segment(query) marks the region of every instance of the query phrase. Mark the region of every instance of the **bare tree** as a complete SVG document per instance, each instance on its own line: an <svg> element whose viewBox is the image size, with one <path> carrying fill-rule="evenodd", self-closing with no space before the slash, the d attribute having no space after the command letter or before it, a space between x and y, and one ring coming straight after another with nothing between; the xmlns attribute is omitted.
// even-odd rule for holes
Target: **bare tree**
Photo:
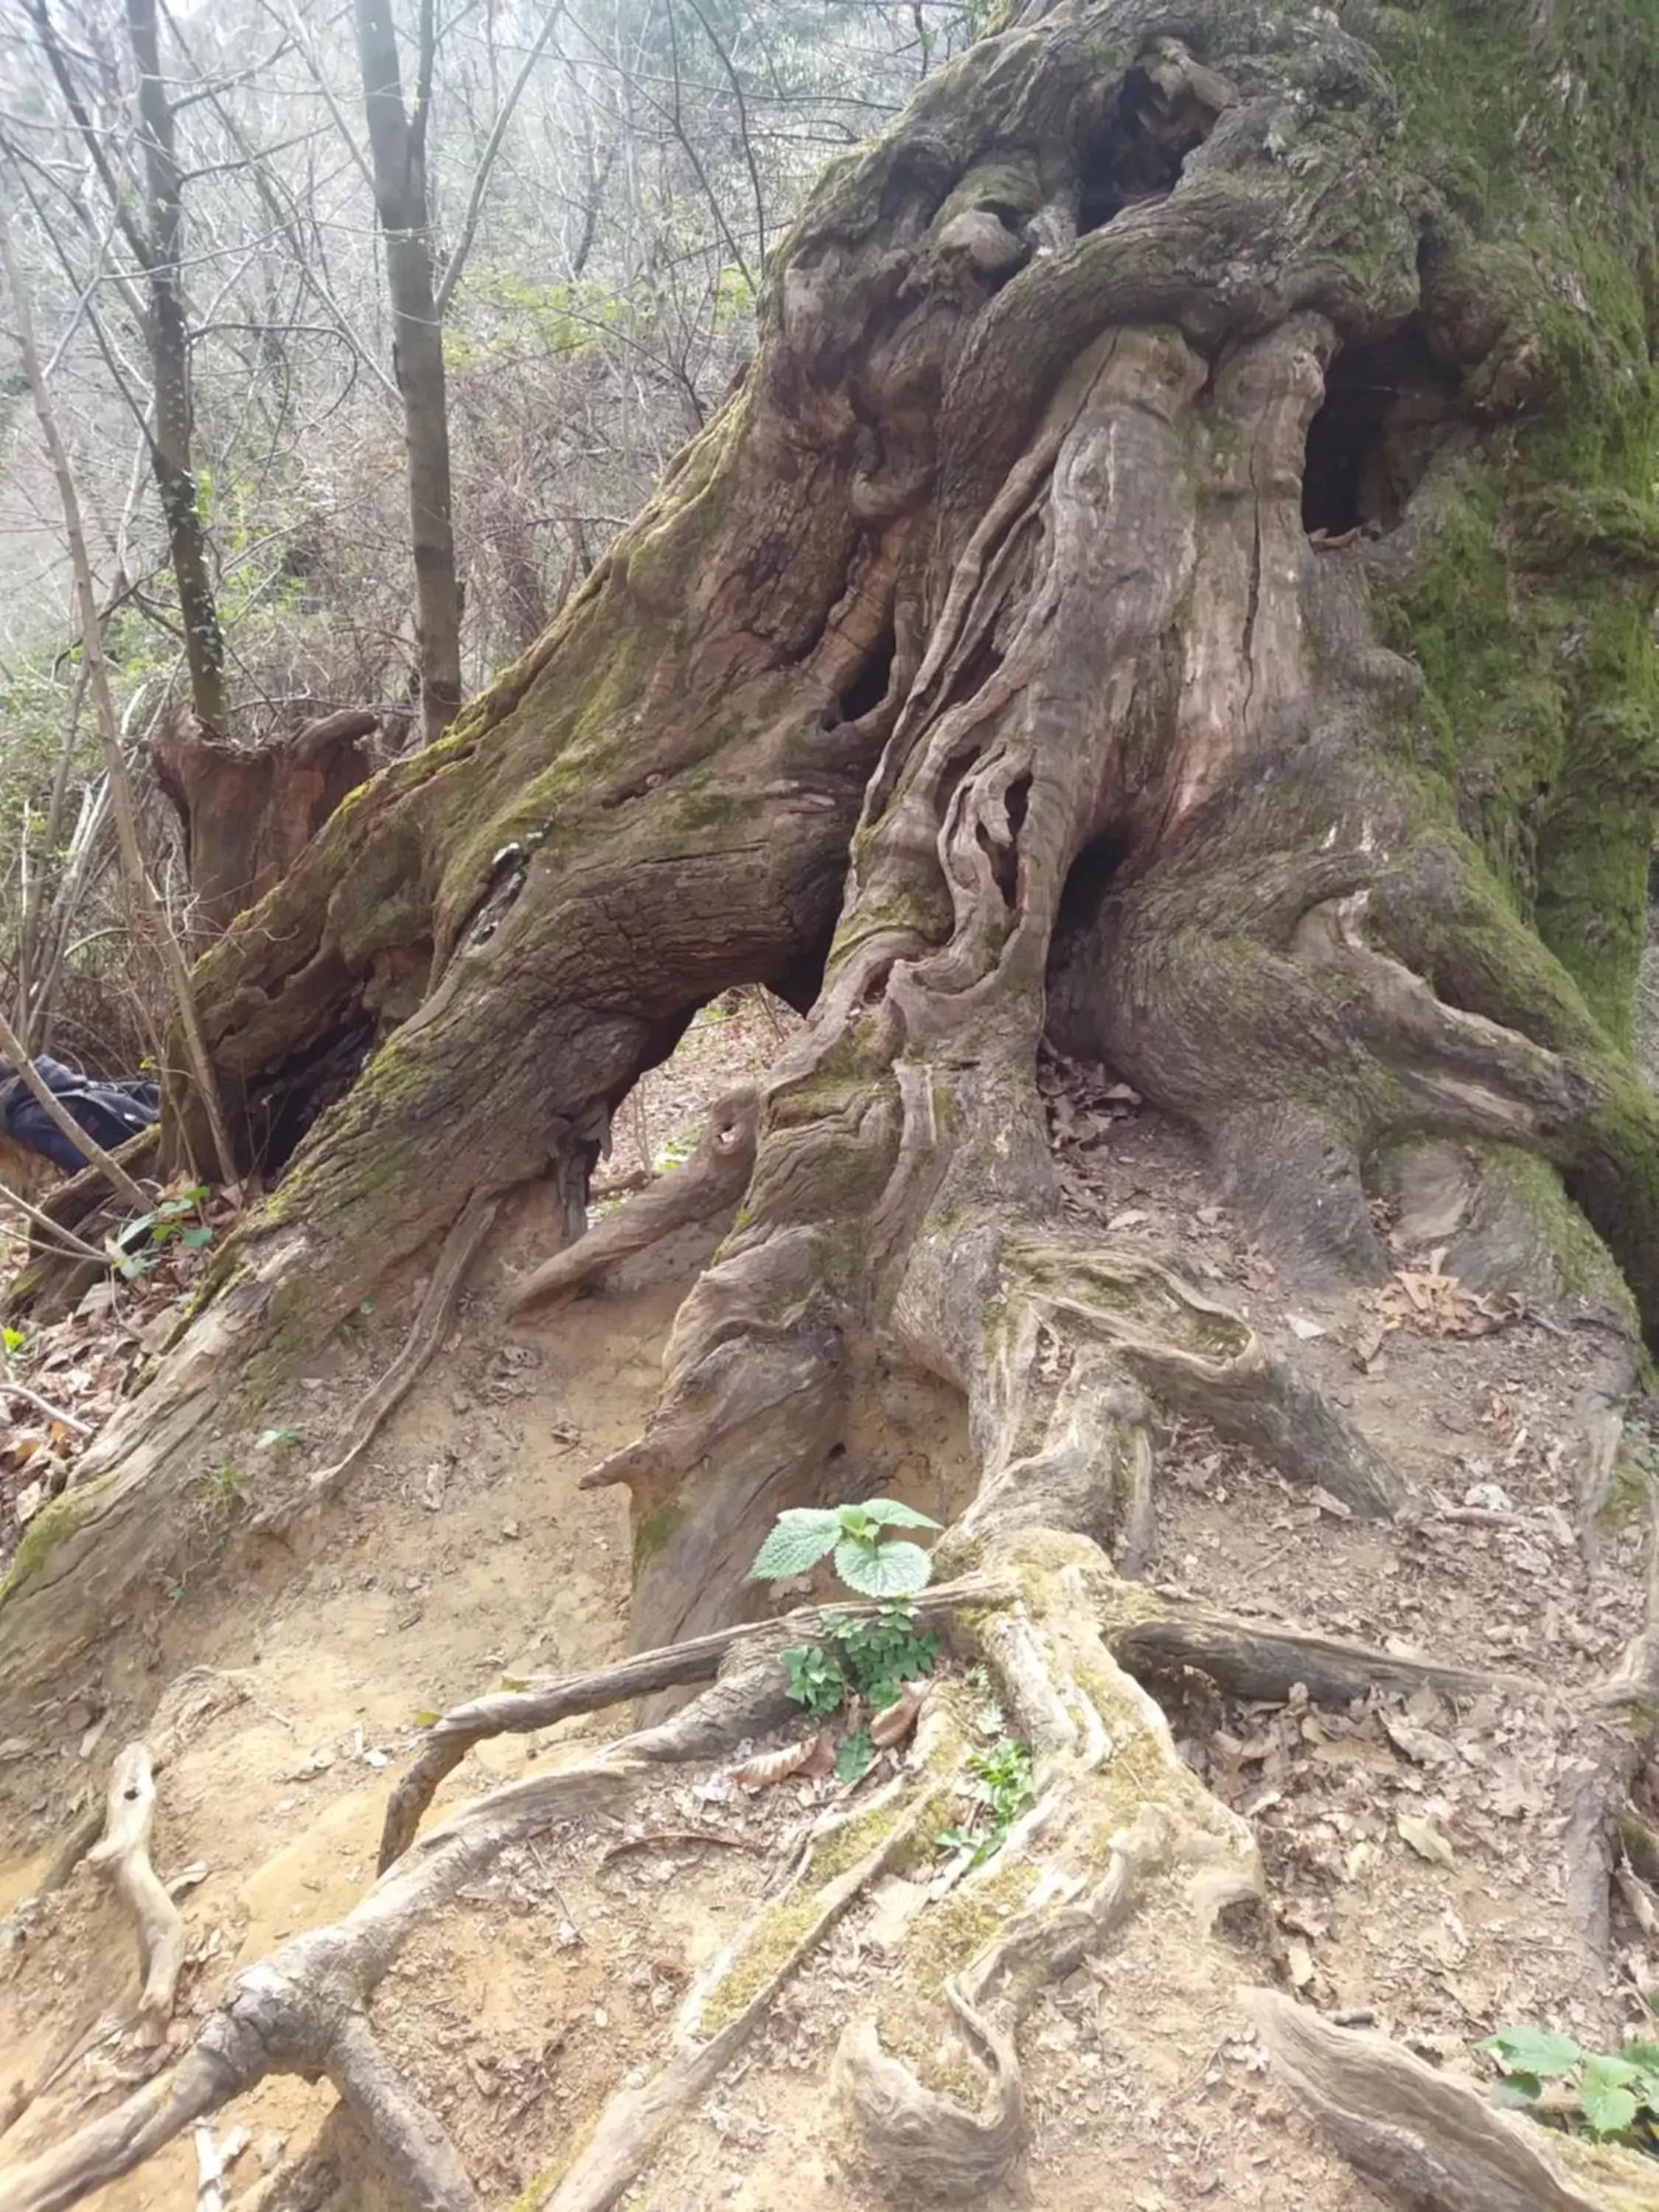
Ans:
<svg viewBox="0 0 1659 2212"><path fill-rule="evenodd" d="M112 219L138 266L143 291L124 286L147 346L153 399L144 423L151 465L165 521L180 608L193 704L201 721L214 730L226 726L225 653L192 459L193 407L190 330L183 283L184 191L174 128L174 110L158 52L156 0L125 0L127 26L137 71L138 144L142 183L125 173L109 133L95 120L46 0L27 0L40 44L106 198Z"/></svg>
<svg viewBox="0 0 1659 2212"><path fill-rule="evenodd" d="M514 82L501 102L474 172L458 238L441 272L435 248L428 172L428 148L438 40L434 0L420 0L415 95L412 108L405 103L392 0L357 0L356 23L376 205L386 247L387 281L393 313L395 373L404 412L410 532L418 607L422 734L428 742L441 733L459 708L461 695L461 589L456 565L442 322L476 232L483 198L514 109L559 11L552 5Z"/></svg>

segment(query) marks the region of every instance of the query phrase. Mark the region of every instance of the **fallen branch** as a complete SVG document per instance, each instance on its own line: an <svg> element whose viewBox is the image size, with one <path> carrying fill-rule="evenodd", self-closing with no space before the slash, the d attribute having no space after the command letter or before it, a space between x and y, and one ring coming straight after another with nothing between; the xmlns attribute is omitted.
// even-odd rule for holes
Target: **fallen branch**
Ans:
<svg viewBox="0 0 1659 2212"><path fill-rule="evenodd" d="M46 1418L83 1438L94 1433L92 1427L64 1411L56 1407L32 1389L15 1382L7 1381L1 1386L8 1396L23 1401Z"/></svg>
<svg viewBox="0 0 1659 2212"><path fill-rule="evenodd" d="M794 1643L823 1637L828 1619L869 1618L881 1607L850 1603L805 1608L763 1622L739 1623L676 1644L636 1654L598 1669L518 1690L487 1694L453 1708L432 1724L416 1759L392 1790L385 1818L378 1864L382 1873L406 1851L438 1787L476 1744L500 1734L531 1734L573 1717L716 1676L726 1658L747 1645L757 1654L776 1652ZM1006 1582L996 1577L966 1577L922 1593L908 1602L919 1620L943 1618L963 1607L1007 1601L1012 1593Z"/></svg>
<svg viewBox="0 0 1659 2212"><path fill-rule="evenodd" d="M128 1745L116 1758L111 1772L104 1836L87 1854L88 1859L109 1881L136 1923L143 1978L137 2010L153 2040L159 2040L172 2014L185 1948L183 1918L152 1867L149 1846L156 1796L149 1749L141 1741Z"/></svg>
<svg viewBox="0 0 1659 2212"><path fill-rule="evenodd" d="M68 1228L52 1220L47 1214L5 1185L0 1185L0 1202L12 1206L23 1213L30 1221L38 1235L43 1232L52 1242L49 1247L56 1255L93 1261L101 1268L110 1266L109 1257Z"/></svg>
<svg viewBox="0 0 1659 2212"><path fill-rule="evenodd" d="M1166 1677L1188 1668L1206 1674L1226 1693L1251 1700L1281 1701L1299 1684L1315 1704L1341 1706L1377 1691L1404 1695L1425 1686L1450 1698L1468 1698L1498 1689L1522 1690L1530 1686L1521 1679L1474 1670L1431 1659L1414 1660L1365 1646L1285 1628L1269 1627L1197 1609L1184 1609L1137 1620L1108 1632L1108 1644L1121 1664L1139 1678Z"/></svg>

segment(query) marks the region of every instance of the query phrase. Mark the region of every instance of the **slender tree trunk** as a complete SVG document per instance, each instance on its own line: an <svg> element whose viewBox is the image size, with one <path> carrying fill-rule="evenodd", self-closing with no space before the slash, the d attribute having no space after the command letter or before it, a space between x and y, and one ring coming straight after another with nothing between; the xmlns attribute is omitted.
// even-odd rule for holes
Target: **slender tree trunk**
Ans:
<svg viewBox="0 0 1659 2212"><path fill-rule="evenodd" d="M391 0L358 0L356 13L359 49L379 218L386 246L387 279L393 318L395 376L404 404L410 533L416 574L423 738L429 744L447 727L459 708L461 597L455 558L443 343L425 162L434 32L431 0L422 0L416 103L412 116L404 103Z"/></svg>
<svg viewBox="0 0 1659 2212"><path fill-rule="evenodd" d="M206 1132L206 1139L190 1158L207 1161L226 1185L234 1181L234 1152L228 1133L213 1066L204 1037L189 968L146 870L131 783L125 758L104 652L100 619L74 473L60 433L34 338L32 309L3 213L0 210L0 264L11 293L21 362L59 494L76 593L82 653L103 754L133 925L150 937L169 983L180 1042L181 1090L189 1096L192 1121ZM118 1179L117 1187L130 1197L137 1187Z"/></svg>
<svg viewBox="0 0 1659 2212"><path fill-rule="evenodd" d="M182 184L176 149L173 110L158 55L156 0L125 0L129 30L138 72L138 104L145 179L147 316L145 326L152 370L155 408L149 449L179 594L194 711L207 729L222 733L228 726L224 675L224 649L192 458L193 411L190 334L181 263L184 216Z"/></svg>

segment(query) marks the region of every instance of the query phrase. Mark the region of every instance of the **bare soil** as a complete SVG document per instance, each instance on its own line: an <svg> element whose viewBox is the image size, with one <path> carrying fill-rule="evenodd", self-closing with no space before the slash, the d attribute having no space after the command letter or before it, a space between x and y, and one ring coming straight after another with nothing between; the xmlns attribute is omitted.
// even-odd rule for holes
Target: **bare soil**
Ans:
<svg viewBox="0 0 1659 2212"><path fill-rule="evenodd" d="M1049 1080L1058 1158L1079 1218L1151 1238L1310 1364L1413 1481L1415 1505L1398 1526L1364 1527L1194 1428L1164 1440L1157 1580L1249 1614L1513 1674L1517 1686L1455 1711L1431 1697L1333 1713L1224 1704L1200 1677L1165 1686L1186 1755L1257 1826L1273 1889L1273 1918L1239 1978L1285 1981L1326 2011L1375 2021L1436 2060L1480 2074L1474 2041L1504 2023L1540 2020L1606 2045L1632 2024L1659 1969L1627 1923L1608 1966L1589 1957L1565 1916L1559 1779L1575 1752L1570 1692L1605 1674L1641 1613L1640 1533L1616 1518L1587 1547L1573 1491L1576 1399L1595 1370L1596 1335L1569 1316L1463 1315L1487 1333L1438 1334L1404 1320L1398 1291L1310 1302L1243 1241L1194 1146L1095 1071L1060 1071ZM185 2038L232 1975L286 1935L341 1915L369 1886L386 1796L428 1713L509 1676L596 1666L623 1650L629 1571L624 1493L579 1492L580 1473L635 1431L656 1387L660 1346L714 1235L691 1231L628 1264L601 1291L503 1334L489 1319L501 1290L548 1249L548 1225L532 1199L477 1267L447 1345L335 1504L283 1543L225 1547L269 1470L249 1467L203 1498L197 1557L171 1591L162 1632L121 1636L0 1753L0 1915L27 1898L79 1809L99 1798L110 1755L166 1697L184 1747L161 1775L156 1862L181 1893L192 1948L174 2034ZM374 2002L375 2031L447 2123L487 2203L505 2206L559 2154L617 2087L660 2063L673 2007L843 1783L799 1778L750 1793L714 1767L672 1770L628 1821L571 1823L508 1855L409 1948ZM1344 2212L1375 2201L1304 2129L1258 2049L1182 1971L1183 1917L1153 1899L1123 1941L1042 1999L1024 2035L1034 2131L1029 2203L1059 2212L1110 2204L1166 2212L1199 2205ZM882 2202L817 2087L837 2033L878 1989L908 1897L890 1881L848 1916L752 2045L627 2201L657 2212L866 2212ZM107 2096L132 2048L96 2029L131 2002L137 1972L129 1929L84 1865L58 1895L0 1923L0 2101L94 2037L0 2142L0 2164L27 2155ZM250 2205L319 2142L331 2160L303 2202L374 2212L383 2198L328 2117L332 2093L283 2079L220 2118L248 2130L229 2201ZM782 1016L752 1002L696 1031L618 1122L618 1166L659 1158L732 1073L769 1058ZM948 1514L968 1477L960 1416L943 1391L894 1377L850 1477ZM284 1451L315 1457L396 1346L422 1285L412 1279L307 1378ZM615 1715L477 1747L441 1793L440 1807L616 1732ZM170 2212L194 2200L195 2160L183 2143L93 2201L106 2212Z"/></svg>

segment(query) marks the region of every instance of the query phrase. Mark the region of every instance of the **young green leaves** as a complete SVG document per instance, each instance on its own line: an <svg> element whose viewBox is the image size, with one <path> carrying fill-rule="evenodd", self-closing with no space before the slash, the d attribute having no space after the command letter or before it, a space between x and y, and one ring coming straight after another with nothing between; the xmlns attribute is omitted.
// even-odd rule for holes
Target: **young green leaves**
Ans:
<svg viewBox="0 0 1659 2212"><path fill-rule="evenodd" d="M1631 2041L1617 2055L1589 2052L1571 2038L1534 2026L1524 2025L1499 2031L1476 2046L1496 2056L1504 2077L1493 2093L1495 2102L1524 2109L1537 2103L1547 2081L1557 2081L1569 2093L1576 2093L1579 2114L1589 2130L1598 2136L1637 2136L1645 2147L1651 2142L1659 2112L1659 2045Z"/></svg>
<svg viewBox="0 0 1659 2212"><path fill-rule="evenodd" d="M892 1527L939 1528L938 1522L897 1500L875 1498L835 1508L791 1508L782 1511L750 1568L751 1579L773 1581L805 1573L833 1551L835 1568L844 1585L859 1595L877 1599L912 1595L927 1587L933 1568L928 1554L916 1542L887 1538L883 1532Z"/></svg>

